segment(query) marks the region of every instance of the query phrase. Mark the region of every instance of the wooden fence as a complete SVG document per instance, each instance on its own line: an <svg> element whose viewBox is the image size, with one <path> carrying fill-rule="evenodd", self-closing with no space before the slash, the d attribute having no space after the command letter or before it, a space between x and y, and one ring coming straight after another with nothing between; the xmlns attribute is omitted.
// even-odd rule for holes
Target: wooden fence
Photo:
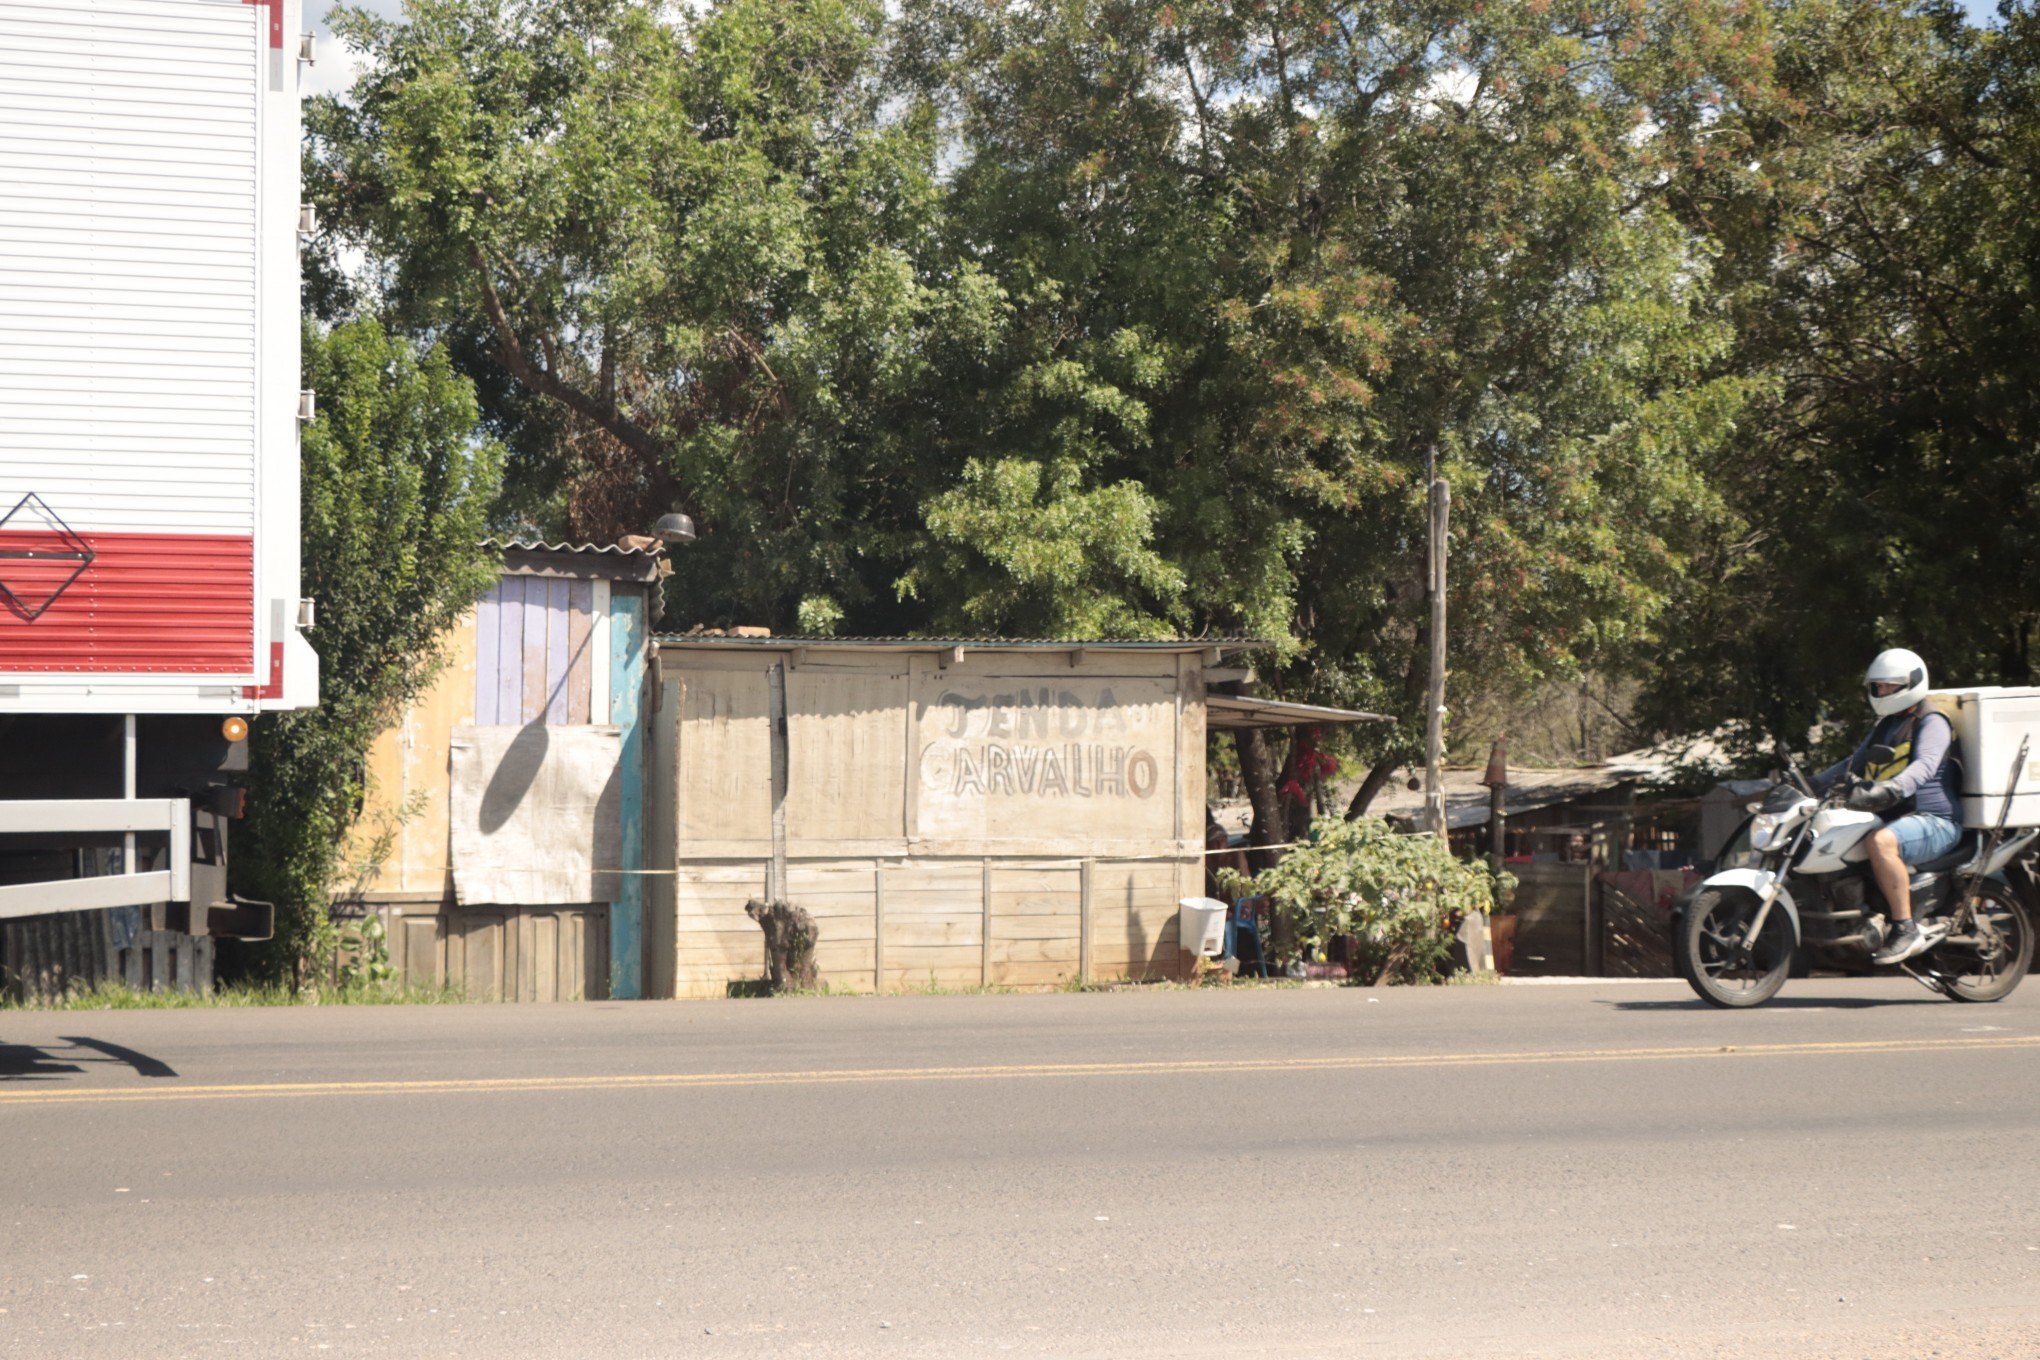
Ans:
<svg viewBox="0 0 2040 1360"><path fill-rule="evenodd" d="M0 927L0 986L16 1000L54 1001L69 991L107 982L121 982L138 991L193 990L209 994L214 980L214 940L176 932L135 929L132 923L142 915L132 907L109 910L65 913L11 921Z"/></svg>

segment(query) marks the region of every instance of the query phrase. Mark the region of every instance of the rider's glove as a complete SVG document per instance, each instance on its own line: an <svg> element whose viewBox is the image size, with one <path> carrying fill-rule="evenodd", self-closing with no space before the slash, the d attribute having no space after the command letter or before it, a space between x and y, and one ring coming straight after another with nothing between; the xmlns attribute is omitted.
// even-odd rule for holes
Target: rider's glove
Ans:
<svg viewBox="0 0 2040 1360"><path fill-rule="evenodd" d="M1885 780L1860 785L1850 792L1846 804L1851 810L1881 812L1899 802L1903 795L1895 781Z"/></svg>

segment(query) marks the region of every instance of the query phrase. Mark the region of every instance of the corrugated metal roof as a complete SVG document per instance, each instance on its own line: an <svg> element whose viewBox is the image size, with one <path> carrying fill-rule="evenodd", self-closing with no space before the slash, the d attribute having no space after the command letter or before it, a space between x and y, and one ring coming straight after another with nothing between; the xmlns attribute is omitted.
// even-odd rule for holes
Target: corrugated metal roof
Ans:
<svg viewBox="0 0 2040 1360"><path fill-rule="evenodd" d="M1607 791L1639 779L1640 771L1634 766L1612 763L1600 766L1553 769L1510 768L1505 793L1505 810L1508 815L1527 813ZM1453 831L1488 823L1490 792L1481 782L1485 766L1441 771L1448 825ZM1393 819L1418 820L1423 814L1424 793L1392 783L1378 794L1368 814Z"/></svg>
<svg viewBox="0 0 2040 1360"><path fill-rule="evenodd" d="M650 549L627 548L618 544L572 543L549 543L533 540L490 538L482 540L482 546L507 551L546 552L550 553L656 557L662 554L663 548Z"/></svg>
<svg viewBox="0 0 2040 1360"><path fill-rule="evenodd" d="M859 637L785 635L757 637L688 633L660 633L656 639L661 645L722 646L775 649L792 647L899 650L945 650L954 648L992 650L1141 650L1181 652L1214 649L1229 651L1259 650L1273 646L1269 641L1239 637L1159 640L1061 639L978 637L917 637L885 636Z"/></svg>
<svg viewBox="0 0 2040 1360"><path fill-rule="evenodd" d="M1394 721L1389 716L1369 712L1278 700L1207 693L1207 728L1214 730L1239 730L1257 728L1298 727Z"/></svg>

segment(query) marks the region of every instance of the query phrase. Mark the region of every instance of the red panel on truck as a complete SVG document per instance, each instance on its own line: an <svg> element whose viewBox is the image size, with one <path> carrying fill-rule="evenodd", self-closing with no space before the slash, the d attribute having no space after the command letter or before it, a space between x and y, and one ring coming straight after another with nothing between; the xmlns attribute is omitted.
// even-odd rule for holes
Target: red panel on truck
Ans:
<svg viewBox="0 0 2040 1360"><path fill-rule="evenodd" d="M0 673L82 673L248 675L254 671L253 541L246 536L98 532L78 534L95 556L81 573L76 558L11 555L25 552L46 553L54 546L48 533L0 530L0 660Z"/></svg>

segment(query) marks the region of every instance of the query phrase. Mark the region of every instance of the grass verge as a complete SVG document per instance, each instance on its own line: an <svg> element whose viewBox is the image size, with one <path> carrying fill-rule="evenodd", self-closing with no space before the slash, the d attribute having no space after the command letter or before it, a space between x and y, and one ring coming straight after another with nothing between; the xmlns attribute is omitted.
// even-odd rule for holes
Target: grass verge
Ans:
<svg viewBox="0 0 2040 1360"><path fill-rule="evenodd" d="M186 991L142 992L117 981L71 989L55 1000L5 998L0 1001L0 1010L50 1011L200 1009L322 1005L431 1005L460 1003L466 999L458 988L435 989L362 983L297 993L280 984L240 984L218 987L210 995Z"/></svg>

